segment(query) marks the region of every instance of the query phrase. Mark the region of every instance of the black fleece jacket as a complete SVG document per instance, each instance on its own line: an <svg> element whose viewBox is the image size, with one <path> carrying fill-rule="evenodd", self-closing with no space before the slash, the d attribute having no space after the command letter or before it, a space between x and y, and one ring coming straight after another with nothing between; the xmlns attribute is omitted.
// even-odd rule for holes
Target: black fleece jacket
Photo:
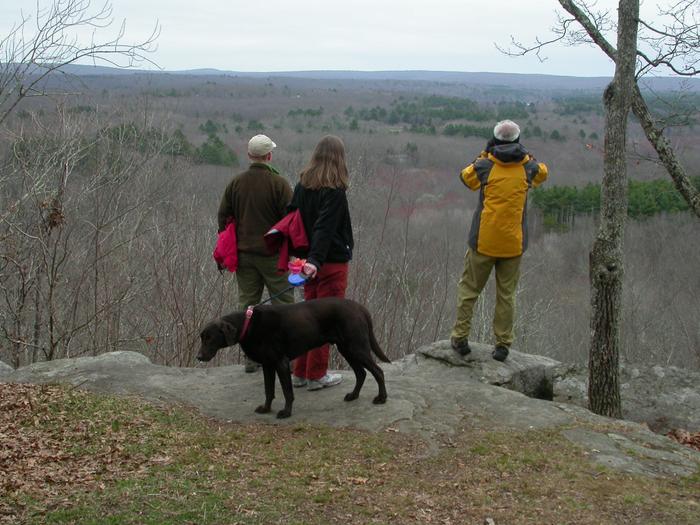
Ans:
<svg viewBox="0 0 700 525"><path fill-rule="evenodd" d="M295 187L288 211L299 210L309 242L309 249L307 253L293 253L297 256L305 257L307 261L320 268L325 262L342 263L350 261L354 244L349 210L345 189L323 188L316 190L306 188L299 183Z"/></svg>

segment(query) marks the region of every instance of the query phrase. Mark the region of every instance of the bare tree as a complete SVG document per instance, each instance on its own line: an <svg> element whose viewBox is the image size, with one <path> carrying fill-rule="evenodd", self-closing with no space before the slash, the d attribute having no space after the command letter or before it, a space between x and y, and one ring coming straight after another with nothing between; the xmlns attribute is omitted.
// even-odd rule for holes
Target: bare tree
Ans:
<svg viewBox="0 0 700 525"><path fill-rule="evenodd" d="M0 235L6 248L0 255L1 289L13 323L12 330L3 322L2 335L13 344L15 365L19 363L19 351L25 347L32 348L32 362L40 350L48 360L53 358L60 346L67 347L76 329L90 324L79 320L78 307L68 308L71 323L61 318L56 305L67 298L58 296L74 230L65 228L66 204L71 198L67 189L75 165L85 159L85 152L95 145L89 140L85 143L61 120L55 144L25 139L22 133L13 136L15 148L11 155L11 164L0 169L0 182L11 182L12 191L2 199L4 205L0 217ZM145 62L153 63L146 56L153 49L160 30L157 25L145 40L135 43L125 43L125 25L124 21L112 35L104 35L113 22L110 2L93 7L91 0L51 0L44 8L37 2L37 13L22 15L6 36L0 39L0 125L4 123L25 98L50 95L47 85L51 74L66 74L66 66L80 62L102 63L116 67L130 67ZM21 326L30 324L29 311L33 310L33 335L29 335ZM73 304L77 305L81 286L77 286ZM80 37L88 29L90 38L84 42ZM19 277L19 287L14 286L13 274ZM48 326L46 338L42 335L44 323ZM31 294L35 307L28 308ZM71 325L70 331L60 328Z"/></svg>
<svg viewBox="0 0 700 525"><path fill-rule="evenodd" d="M692 77L700 74L700 27L698 23L698 8L696 0L674 0L663 6L657 6L657 22L651 23L638 18L638 44L636 50L637 64L634 83L630 95L633 113L638 119L648 140L653 147L676 187L696 216L700 217L700 191L692 184L685 168L677 158L673 147L665 134L665 121L652 115L639 87L639 80L650 71L661 69L682 77ZM520 55L534 53L542 60L547 60L542 51L549 45L561 42L568 45L593 44L598 47L613 61L617 63L619 50L610 43L607 35L614 30L619 22L611 19L610 13L594 10L594 3L570 0L557 0L568 15L559 14L558 25L552 28L553 36L550 40L537 40L531 45L525 44L513 38L509 49L498 48L508 55Z"/></svg>
<svg viewBox="0 0 700 525"><path fill-rule="evenodd" d="M93 8L91 0L52 0L47 8L40 8L38 3L35 15L23 15L6 36L0 40L0 125L4 122L25 97L47 95L44 83L50 74L63 71L67 65L88 61L94 64L101 63L115 67L128 68L144 62L153 63L146 55L153 50L160 30L158 24L145 40L135 43L125 42L125 23L123 21L114 35L102 37L102 33L113 24L111 3L105 2L101 7ZM77 34L86 29L92 32L89 42L82 42Z"/></svg>
<svg viewBox="0 0 700 525"><path fill-rule="evenodd" d="M626 186L626 139L627 115L630 107L639 120L647 138L656 151L678 190L696 215L700 217L700 194L690 181L664 134L663 125L654 119L639 89L638 79L655 68L666 68L678 76L697 76L700 46L697 18L697 3L693 0L676 0L666 7L658 7L658 23L649 23L639 18L639 0L620 0L616 22L612 20L608 12L595 12L592 4L570 0L558 0L570 17L560 16L553 39L526 46L513 39L514 51L505 51L510 54L540 53L545 46L560 41L573 45L584 43L594 43L616 63L615 77L605 91L606 129L600 227L590 255L591 311L591 335L589 361L589 403L592 411L615 417L621 416L619 388L619 343L623 273L622 246L627 205ZM617 28L617 49L611 45L605 35Z"/></svg>
<svg viewBox="0 0 700 525"><path fill-rule="evenodd" d="M119 128L94 129L99 122L79 120L60 111L50 126L37 124L37 129L24 129L16 137L10 156L3 167L7 190L0 199L0 240L0 291L5 307L0 318L0 349L4 340L12 344L12 362L19 363L22 353L30 363L40 357L47 360L71 354L72 342L88 331L94 352L115 347L113 330L109 330L109 322L133 293L132 281L117 271L117 258L124 257L125 247L143 234L145 228L139 224L156 198L157 189L143 188L149 182L149 175L162 167L161 152L168 144L164 138L140 135L131 140L116 132ZM143 153L133 146L134 139L145 145Z"/></svg>

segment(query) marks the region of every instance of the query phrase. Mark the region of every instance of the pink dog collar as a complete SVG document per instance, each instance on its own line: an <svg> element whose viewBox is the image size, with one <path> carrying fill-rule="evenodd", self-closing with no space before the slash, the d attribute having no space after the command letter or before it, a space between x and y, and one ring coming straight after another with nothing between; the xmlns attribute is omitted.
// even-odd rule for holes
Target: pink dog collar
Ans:
<svg viewBox="0 0 700 525"><path fill-rule="evenodd" d="M253 313L253 306L249 306L246 311L245 316L245 318L240 338L239 337L239 342L243 340L248 331Z"/></svg>

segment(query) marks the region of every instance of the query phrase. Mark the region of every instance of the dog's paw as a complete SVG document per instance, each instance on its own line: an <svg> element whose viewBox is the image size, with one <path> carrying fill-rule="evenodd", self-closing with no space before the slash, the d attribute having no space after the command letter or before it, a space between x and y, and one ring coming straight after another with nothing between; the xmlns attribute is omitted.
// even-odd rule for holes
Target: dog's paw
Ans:
<svg viewBox="0 0 700 525"><path fill-rule="evenodd" d="M259 405L255 410L255 412L261 414L268 413L271 411L270 407L266 407L265 405Z"/></svg>
<svg viewBox="0 0 700 525"><path fill-rule="evenodd" d="M284 409L279 411L278 412L276 417L279 419L282 419L287 418L291 416L291 411Z"/></svg>
<svg viewBox="0 0 700 525"><path fill-rule="evenodd" d="M386 396L376 396L373 400L373 404L385 404L387 399Z"/></svg>
<svg viewBox="0 0 700 525"><path fill-rule="evenodd" d="M360 395L353 392L350 392L344 396L344 401L347 401L345 402L356 400L359 396Z"/></svg>

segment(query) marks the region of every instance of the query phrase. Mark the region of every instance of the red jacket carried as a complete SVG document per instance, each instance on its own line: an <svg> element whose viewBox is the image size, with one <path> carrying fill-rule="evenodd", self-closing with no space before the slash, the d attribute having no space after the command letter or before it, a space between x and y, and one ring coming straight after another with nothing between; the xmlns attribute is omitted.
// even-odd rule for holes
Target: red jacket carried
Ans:
<svg viewBox="0 0 700 525"><path fill-rule="evenodd" d="M224 230L219 233L216 245L213 253L213 257L218 264L232 272L236 272L238 263L237 248L236 221L230 220Z"/></svg>
<svg viewBox="0 0 700 525"><path fill-rule="evenodd" d="M269 252L273 254L279 251L279 255L277 267L278 272L285 273L288 271L288 262L290 249L299 250L307 250L309 246L308 240L300 212L297 209L287 215L273 226L264 236L265 243Z"/></svg>

